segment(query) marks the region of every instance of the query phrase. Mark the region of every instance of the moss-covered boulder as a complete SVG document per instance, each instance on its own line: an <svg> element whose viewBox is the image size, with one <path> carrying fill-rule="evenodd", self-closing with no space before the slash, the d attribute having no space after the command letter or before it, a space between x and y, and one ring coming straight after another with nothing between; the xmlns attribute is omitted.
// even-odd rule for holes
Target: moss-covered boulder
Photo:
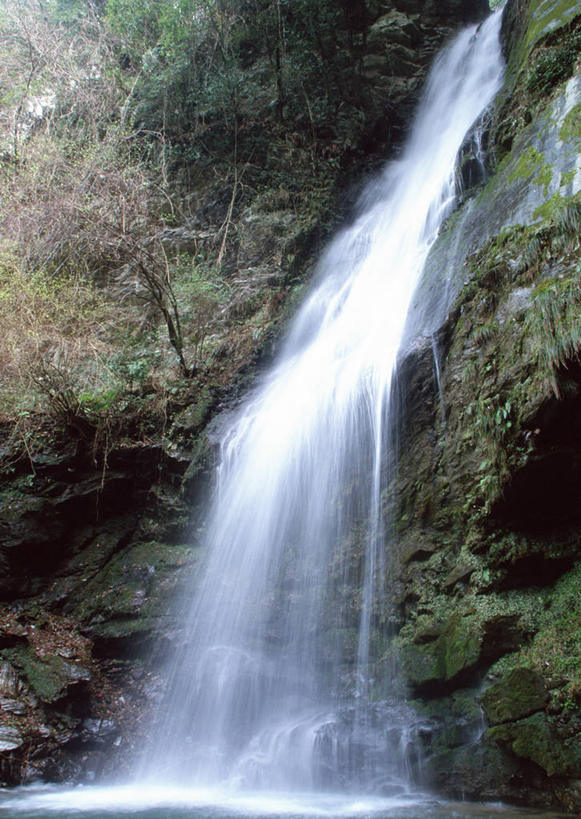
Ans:
<svg viewBox="0 0 581 819"><path fill-rule="evenodd" d="M53 703L67 694L71 686L91 680L91 671L85 666L70 661L55 653L47 653L40 656L30 647L23 646L10 649L5 649L2 653L4 658L10 662L13 667L21 671L23 677L35 694L45 703Z"/></svg>
<svg viewBox="0 0 581 819"><path fill-rule="evenodd" d="M474 616L465 616L455 615L438 631L428 633L425 628L419 632L414 642L403 647L400 656L402 665L407 677L415 689L427 691L431 688L435 693L446 685L450 687L460 678L467 675L477 667L480 658L482 642L478 619Z"/></svg>
<svg viewBox="0 0 581 819"><path fill-rule="evenodd" d="M517 757L530 760L540 766L548 776L557 776L577 778L581 776L581 722L565 728L553 717L539 712L525 719L493 727L487 732L486 739L501 743L506 743Z"/></svg>
<svg viewBox="0 0 581 819"><path fill-rule="evenodd" d="M530 715L545 708L548 698L546 685L541 675L528 668L515 668L489 687L482 696L481 702L487 717L492 724L502 723L519 719Z"/></svg>
<svg viewBox="0 0 581 819"><path fill-rule="evenodd" d="M143 543L137 543L117 554L92 578L78 587L75 601L71 601L67 607L83 624L84 631L94 639L103 641L133 638L149 638L171 628L170 607L178 588L180 576L191 571L195 557L199 550L188 544L167 544L151 541Z"/></svg>

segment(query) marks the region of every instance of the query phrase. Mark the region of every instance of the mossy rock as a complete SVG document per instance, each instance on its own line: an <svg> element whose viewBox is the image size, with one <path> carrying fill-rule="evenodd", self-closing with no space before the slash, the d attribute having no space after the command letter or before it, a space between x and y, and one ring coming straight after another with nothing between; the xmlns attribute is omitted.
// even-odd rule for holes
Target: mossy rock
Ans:
<svg viewBox="0 0 581 819"><path fill-rule="evenodd" d="M506 754L497 746L478 743L467 743L460 747L447 749L442 751L439 747L422 762L421 777L423 782L429 786L447 794L464 799L468 798L489 801L498 801L499 795L504 799L524 802L531 793L519 784L518 763Z"/></svg>
<svg viewBox="0 0 581 819"><path fill-rule="evenodd" d="M548 697L545 683L541 675L529 668L516 668L509 672L487 689L482 696L481 701L484 710L490 722L494 724L517 720L541 710L545 707Z"/></svg>
<svg viewBox="0 0 581 819"><path fill-rule="evenodd" d="M550 777L556 775L571 777L581 777L581 735L578 731L570 736L563 736L557 725L556 720L544 713L540 712L519 721L496 726L487 731L486 739L508 744L514 754L518 757L536 762Z"/></svg>
<svg viewBox="0 0 581 819"><path fill-rule="evenodd" d="M559 133L560 139L563 141L574 140L581 141L581 101L571 109L565 118Z"/></svg>
<svg viewBox="0 0 581 819"><path fill-rule="evenodd" d="M73 612L84 622L90 633L109 636L125 636L138 631L148 631L167 616L169 602L173 595L180 575L193 559L196 549L188 545L169 545L153 541L134 545L114 556L104 568L79 589L79 599Z"/></svg>
<svg viewBox="0 0 581 819"><path fill-rule="evenodd" d="M482 714L478 699L478 688L459 690L448 696L425 701L415 700L410 703L416 712L427 718L428 723L423 726L423 731L419 739L421 744L425 744L430 754L440 754L455 748L464 748L471 743L479 732L482 722Z"/></svg>
<svg viewBox="0 0 581 819"><path fill-rule="evenodd" d="M475 616L468 616L453 615L444 626L438 638L431 642L421 644L413 643L403 646L400 654L402 666L408 679L415 688L424 689L432 684L436 689L459 680L478 666L481 653L481 633L479 619Z"/></svg>
<svg viewBox="0 0 581 819"><path fill-rule="evenodd" d="M210 387L204 387L193 402L176 417L173 427L175 431L181 432L191 435L200 430L203 425L207 422L215 403L215 391Z"/></svg>
<svg viewBox="0 0 581 819"><path fill-rule="evenodd" d="M542 612L534 638L530 645L523 647L520 652L520 664L531 667L548 678L561 681L561 688L565 700L574 700L581 689L581 605L581 564L562 576L552 589L547 589L544 595Z"/></svg>
<svg viewBox="0 0 581 819"><path fill-rule="evenodd" d="M524 40L524 44L528 52L542 38L569 24L581 11L577 0L531 0L529 7L528 25Z"/></svg>
<svg viewBox="0 0 581 819"><path fill-rule="evenodd" d="M45 703L52 703L62 698L67 692L69 686L82 682L88 682L91 677L89 670L82 666L69 662L55 654L48 654L42 657L38 656L30 646L20 646L2 651L3 657L19 670L34 693Z"/></svg>

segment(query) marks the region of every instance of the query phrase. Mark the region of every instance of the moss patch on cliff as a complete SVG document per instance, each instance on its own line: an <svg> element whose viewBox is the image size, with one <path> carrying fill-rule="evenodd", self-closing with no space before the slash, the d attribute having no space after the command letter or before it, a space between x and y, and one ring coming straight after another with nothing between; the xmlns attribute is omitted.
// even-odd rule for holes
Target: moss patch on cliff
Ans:
<svg viewBox="0 0 581 819"><path fill-rule="evenodd" d="M31 646L16 646L18 647L3 650L2 655L11 665L21 671L24 678L34 693L45 703L52 703L65 696L70 686L80 682L86 682L90 680L91 676L87 668L70 662L57 654L37 654Z"/></svg>
<svg viewBox="0 0 581 819"><path fill-rule="evenodd" d="M530 669L517 667L502 677L500 681L494 684L486 690L481 699L482 704L488 718L493 724L511 721L526 717L537 711L543 710L548 698L545 683L541 676Z"/></svg>
<svg viewBox="0 0 581 819"><path fill-rule="evenodd" d="M505 24L509 31L510 49L505 86L501 92L493 117L491 141L497 164L510 149L516 136L535 119L555 90L574 73L581 43L581 16L578 4L573 0L562 0L556 3L545 0L521 5L509 4Z"/></svg>
<svg viewBox="0 0 581 819"><path fill-rule="evenodd" d="M179 579L180 570L191 571L197 548L190 545L171 545L155 542L137 544L116 555L87 583L82 585L77 592L79 600L74 606L74 614L81 620L92 635L102 637L125 637L138 631L146 633L159 628L169 614L168 608Z"/></svg>
<svg viewBox="0 0 581 819"><path fill-rule="evenodd" d="M575 708L575 702L581 702L581 607L579 603L581 592L581 566L577 566L562 576L555 585L538 593L541 609L534 636L531 642L501 662L499 667L503 672L513 667L529 667L553 682L553 699L556 709Z"/></svg>
<svg viewBox="0 0 581 819"><path fill-rule="evenodd" d="M527 17L528 23L523 41L524 47L529 49L540 39L550 34L560 28L570 23L572 19L580 14L578 4L572 0L531 0L527 9Z"/></svg>
<svg viewBox="0 0 581 819"><path fill-rule="evenodd" d="M447 362L459 376L447 385L453 408L447 421L448 442L454 442L450 457L465 474L472 488L465 494L464 512L469 515L487 514L513 472L524 464L535 448L537 435L531 419L551 394L559 395L567 381L566 364L575 359L581 345L578 289L581 285L581 271L577 263L578 228L581 222L581 207L575 199L553 198L541 215L544 221L533 226L511 228L483 247L470 261L471 279L458 301L454 336ZM559 276L549 275L557 257L559 261ZM468 462L473 469L466 473Z"/></svg>
<svg viewBox="0 0 581 819"><path fill-rule="evenodd" d="M550 164L546 162L542 154L533 146L529 146L520 156L516 165L509 175L509 181L512 182L521 179L533 180L535 184L547 187L550 183L552 176L552 169Z"/></svg>
<svg viewBox="0 0 581 819"><path fill-rule="evenodd" d="M577 140L581 139L581 103L579 103L573 107L566 116L563 124L560 130L559 135L562 141L575 139Z"/></svg>
<svg viewBox="0 0 581 819"><path fill-rule="evenodd" d="M556 775L574 777L581 775L581 746L578 732L563 731L555 719L543 713L536 713L526 719L492 728L487 733L487 738L496 742L507 743L516 756L536 762L550 777Z"/></svg>

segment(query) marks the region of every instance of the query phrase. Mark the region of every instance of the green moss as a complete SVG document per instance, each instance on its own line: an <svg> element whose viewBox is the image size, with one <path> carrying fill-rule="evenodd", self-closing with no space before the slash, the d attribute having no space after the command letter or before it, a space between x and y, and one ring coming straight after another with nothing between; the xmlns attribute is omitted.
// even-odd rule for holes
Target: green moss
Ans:
<svg viewBox="0 0 581 819"><path fill-rule="evenodd" d="M577 103L566 116L559 133L559 136L562 141L566 141L575 139L577 140L581 139L581 103ZM575 171L571 172L574 177Z"/></svg>
<svg viewBox="0 0 581 819"><path fill-rule="evenodd" d="M540 186L547 188L551 181L553 172L552 166L545 161L544 155L533 146L529 146L519 157L517 162L509 177L509 182L513 183L519 180L530 180Z"/></svg>
<svg viewBox="0 0 581 819"><path fill-rule="evenodd" d="M493 723L501 723L516 720L543 709L547 701L547 692L543 678L537 673L531 669L522 667L513 669L485 691L481 698L482 705L489 720Z"/></svg>
<svg viewBox="0 0 581 819"><path fill-rule="evenodd" d="M545 96L556 86L568 79L573 73L579 49L581 39L578 34L574 34L555 45L542 49L529 72L526 87L528 92L535 95Z"/></svg>
<svg viewBox="0 0 581 819"><path fill-rule="evenodd" d="M524 45L528 51L540 38L553 31L570 23L581 12L577 0L530 0L528 16L529 21L524 39Z"/></svg>
<svg viewBox="0 0 581 819"><path fill-rule="evenodd" d="M456 617L451 620L442 636L438 652L439 666L442 670L445 679L449 680L465 669L474 666L479 658L480 653L481 639L479 632L477 619L472 617Z"/></svg>
<svg viewBox="0 0 581 819"><path fill-rule="evenodd" d="M520 156L516 165L509 176L509 182L514 182L521 179L529 179L535 173L544 166L544 155L532 146L529 146Z"/></svg>
<svg viewBox="0 0 581 819"><path fill-rule="evenodd" d="M435 641L422 645L410 643L401 646L400 652L401 662L407 677L416 686L421 687L430 682L451 682L462 673L473 669L478 663L481 647L481 633L477 617L469 616L452 615Z"/></svg>
<svg viewBox="0 0 581 819"><path fill-rule="evenodd" d="M556 213L564 207L567 201L558 190L552 197L536 208L533 214L533 219L547 221L552 220Z"/></svg>
<svg viewBox="0 0 581 819"><path fill-rule="evenodd" d="M102 623L98 623L92 626L91 631L92 636L104 639L123 639L140 635L146 635L152 632L157 627L157 622L155 618L140 617L120 617L108 620Z"/></svg>
<svg viewBox="0 0 581 819"><path fill-rule="evenodd" d="M35 694L44 702L54 702L64 694L71 681L70 665L58 655L49 655L39 658L29 646L19 646L14 648L2 651L2 656L16 668L20 670Z"/></svg>
<svg viewBox="0 0 581 819"><path fill-rule="evenodd" d="M577 270L575 275L561 279L549 279L536 289L532 307L526 319L526 327L539 371L547 386L559 398L561 389L559 373L562 367L576 357L581 347L581 309L579 301L581 297L581 271Z"/></svg>
<svg viewBox="0 0 581 819"><path fill-rule="evenodd" d="M111 632L111 636L120 636L121 632L127 634L134 630L145 630L166 613L169 598L175 588L180 570L196 555L196 548L189 545L169 545L152 541L138 544L113 557L102 570L98 572L92 580L83 586L75 612L86 623L104 633Z"/></svg>
<svg viewBox="0 0 581 819"><path fill-rule="evenodd" d="M565 187L573 182L577 173L576 169L568 172L561 175L560 187Z"/></svg>
<svg viewBox="0 0 581 819"><path fill-rule="evenodd" d="M511 474L525 463L530 451L530 438L522 435L522 427L538 409L541 397L559 393L562 368L581 348L581 300L579 293L581 270L578 264L577 242L581 226L581 204L577 195L568 199L557 193L536 212L537 223L526 226L517 225L491 240L468 260L468 284L461 293L454 314L462 316L456 325L448 357L464 377L454 385L446 433L448 468L459 469L464 476L460 519L474 524L486 518L499 499ZM545 168L541 153L532 150L522 156L519 172L538 178ZM558 259L560 276L554 280L542 279Z"/></svg>
<svg viewBox="0 0 581 819"><path fill-rule="evenodd" d="M190 434L200 429L207 419L215 401L215 396L214 392L210 387L206 387L200 393L192 404L188 408L178 415L174 423L174 427L179 430L183 430Z"/></svg>
<svg viewBox="0 0 581 819"><path fill-rule="evenodd" d="M530 646L523 649L519 655L519 661L530 665L534 668L562 681L568 696L572 698L581 694L581 605L581 565L563 576L551 591L546 592L546 605L539 630Z"/></svg>
<svg viewBox="0 0 581 819"><path fill-rule="evenodd" d="M581 775L581 746L575 737L562 737L555 721L544 713L536 713L531 716L517 722L497 726L487 731L486 738L497 742L508 743L516 756L536 762L550 776L556 775L577 776Z"/></svg>

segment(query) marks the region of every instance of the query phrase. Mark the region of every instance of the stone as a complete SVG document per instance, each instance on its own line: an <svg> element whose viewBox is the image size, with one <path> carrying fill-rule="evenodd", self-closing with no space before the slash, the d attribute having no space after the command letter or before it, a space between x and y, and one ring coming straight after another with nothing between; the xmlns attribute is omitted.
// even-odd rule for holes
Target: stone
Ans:
<svg viewBox="0 0 581 819"><path fill-rule="evenodd" d="M20 679L16 671L10 663L0 660L0 696L7 698L16 698L20 692L22 687Z"/></svg>
<svg viewBox="0 0 581 819"><path fill-rule="evenodd" d="M548 776L556 775L577 778L581 777L581 734L578 730L574 736L562 736L555 719L539 711L523 720L495 726L487 731L486 738L495 742L506 743L517 757L530 760L540 766Z"/></svg>
<svg viewBox="0 0 581 819"><path fill-rule="evenodd" d="M460 582L467 582L471 575L474 571L475 567L460 562L452 571L444 581L444 588L450 588Z"/></svg>
<svg viewBox="0 0 581 819"><path fill-rule="evenodd" d="M481 698L481 703L488 719L493 725L515 720L528 716L544 708L548 700L548 692L542 676L530 668L515 668L507 673L499 680L491 685L483 694Z"/></svg>
<svg viewBox="0 0 581 819"><path fill-rule="evenodd" d="M0 697L0 711L17 715L23 715L26 713L27 709L26 703L15 699L4 697Z"/></svg>
<svg viewBox="0 0 581 819"><path fill-rule="evenodd" d="M22 676L39 699L46 703L56 702L66 694L70 686L91 680L91 674L88 668L76 663L71 663L56 654L46 654L41 657L29 646L23 646L17 648L4 650L4 654L16 668L20 670Z"/></svg>
<svg viewBox="0 0 581 819"><path fill-rule="evenodd" d="M456 687L461 678L477 668L481 653L481 638L478 620L473 616L463 616L453 615L442 627L441 633L435 640L418 644L415 640L412 644L403 646L400 652L401 663L407 677L416 689L425 691Z"/></svg>
<svg viewBox="0 0 581 819"><path fill-rule="evenodd" d="M18 729L10 726L0 725L0 751L1 753L15 750L21 747L24 743L24 737Z"/></svg>
<svg viewBox="0 0 581 819"><path fill-rule="evenodd" d="M378 18L370 28L367 37L367 50L371 53L385 52L394 42L407 47L411 47L418 41L420 34L416 23L417 17L407 15L399 11L393 10Z"/></svg>

